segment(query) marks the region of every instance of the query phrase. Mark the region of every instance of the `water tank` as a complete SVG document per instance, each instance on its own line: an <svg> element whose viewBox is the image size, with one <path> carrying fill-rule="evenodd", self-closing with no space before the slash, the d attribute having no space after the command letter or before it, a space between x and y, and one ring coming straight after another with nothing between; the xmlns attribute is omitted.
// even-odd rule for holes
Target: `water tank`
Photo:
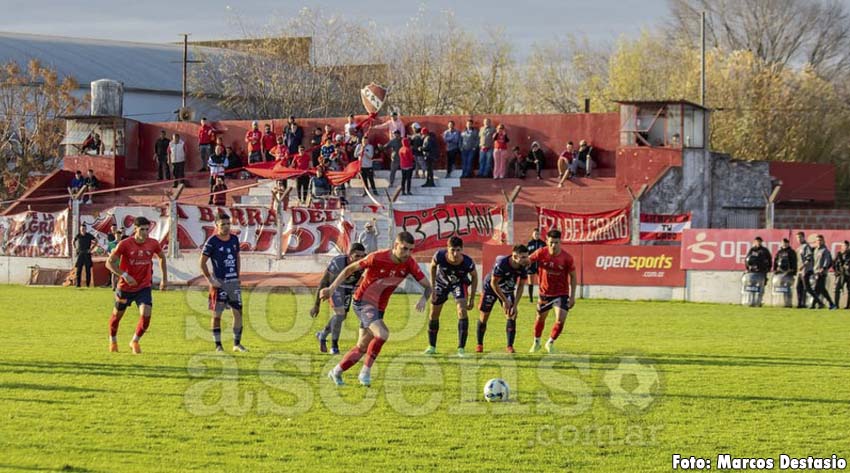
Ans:
<svg viewBox="0 0 850 473"><path fill-rule="evenodd" d="M91 82L91 116L114 116L119 117L123 115L123 83L114 80L106 79L102 79Z"/></svg>

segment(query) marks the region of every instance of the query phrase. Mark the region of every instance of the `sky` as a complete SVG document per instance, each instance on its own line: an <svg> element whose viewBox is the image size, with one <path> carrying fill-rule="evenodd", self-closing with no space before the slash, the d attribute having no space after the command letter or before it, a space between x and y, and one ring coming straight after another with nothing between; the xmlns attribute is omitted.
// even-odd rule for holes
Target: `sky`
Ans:
<svg viewBox="0 0 850 473"><path fill-rule="evenodd" d="M235 19L238 14L246 27L262 30L271 20L295 16L300 9L307 6L336 11L366 20L372 20L380 27L391 28L395 25L403 25L422 5L433 18L441 17L447 9L453 11L458 24L482 31L489 26L500 26L511 39L519 56L524 57L533 43L549 41L570 34L585 36L593 42L614 42L622 36L634 37L643 29L663 23L668 13L667 0L469 0L465 2L444 0L415 1L359 0L322 0L318 2L253 0L249 2L233 0L156 0L138 1L116 0L44 0L27 2L0 0L0 31L158 43L179 41L178 33L191 33L191 40L201 40L243 37Z"/></svg>

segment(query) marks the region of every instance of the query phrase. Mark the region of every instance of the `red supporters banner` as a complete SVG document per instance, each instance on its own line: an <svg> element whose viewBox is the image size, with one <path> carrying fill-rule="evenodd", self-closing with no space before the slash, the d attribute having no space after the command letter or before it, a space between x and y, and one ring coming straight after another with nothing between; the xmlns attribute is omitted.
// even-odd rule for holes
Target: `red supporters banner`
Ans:
<svg viewBox="0 0 850 473"><path fill-rule="evenodd" d="M744 271L744 259L756 236L760 236L773 256L780 246L783 238L790 238L790 230L738 229L690 229L683 232L681 249L682 261L682 269L695 270L725 270ZM797 243L793 242L792 247L797 248Z"/></svg>
<svg viewBox="0 0 850 473"><path fill-rule="evenodd" d="M691 214L666 215L654 214L642 214L640 216L640 240L645 241L681 241L682 232L686 229L690 229L691 223Z"/></svg>
<svg viewBox="0 0 850 473"><path fill-rule="evenodd" d="M583 275L582 284L591 285L685 287L686 273L680 267L680 248L668 246L625 246L603 245L583 245L582 257Z"/></svg>
<svg viewBox="0 0 850 473"><path fill-rule="evenodd" d="M347 252L354 233L354 225L346 219L343 210L334 210L294 207L286 211L289 219L283 234L283 247L285 255L339 254Z"/></svg>
<svg viewBox="0 0 850 473"><path fill-rule="evenodd" d="M0 216L0 255L9 256L36 257L69 257L68 232L69 211L65 210L57 213L49 213L32 211L6 216Z"/></svg>
<svg viewBox="0 0 850 473"><path fill-rule="evenodd" d="M461 237L466 243L494 241L499 243L504 237L504 207L488 204L452 204L433 208L416 211L395 211L393 216L397 232L406 231L411 233L415 239L415 251L445 247L448 239L454 236Z"/></svg>
<svg viewBox="0 0 850 473"><path fill-rule="evenodd" d="M562 242L569 244L589 243L626 244L630 242L630 227L629 222L630 208L626 208L605 212L590 214L563 212L537 207L538 224L542 236L550 230L560 230L562 234Z"/></svg>

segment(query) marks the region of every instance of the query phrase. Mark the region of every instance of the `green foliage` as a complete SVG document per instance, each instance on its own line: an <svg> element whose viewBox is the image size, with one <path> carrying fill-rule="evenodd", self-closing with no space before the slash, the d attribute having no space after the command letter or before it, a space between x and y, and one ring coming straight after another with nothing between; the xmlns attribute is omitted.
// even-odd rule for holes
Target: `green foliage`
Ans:
<svg viewBox="0 0 850 473"><path fill-rule="evenodd" d="M420 355L426 344L426 317L410 310L416 298L395 295L386 316L392 335L376 363L370 390L356 385L356 368L345 375L348 385L337 389L323 374L340 359L318 353L313 333L327 322L326 308L315 321L308 316L309 297L255 292L246 296L245 354L213 353L208 331L204 291L155 292L152 325L142 341L143 355L134 357L126 347L138 317L129 309L119 332L120 354L107 353L107 322L114 297L105 289L35 288L0 286L0 412L0 468L12 471L347 471L670 471L672 453L710 457L724 451L738 456L825 455L844 452L850 421L850 400L843 380L848 369L844 317L831 312L744 308L722 305L579 300L557 345L567 354L528 354L535 309L525 300L520 307L516 356L505 355L502 316L495 310L489 324L485 357L451 358L456 339L453 310L445 308L436 357ZM481 389L487 378L513 376L509 383L516 401L494 406L481 401ZM353 314L345 322L342 345L346 350L353 342L357 324ZM624 361L633 360L655 377L623 372ZM230 340L230 316L225 313L222 336L226 347ZM646 378L653 382L650 389L639 391Z"/></svg>

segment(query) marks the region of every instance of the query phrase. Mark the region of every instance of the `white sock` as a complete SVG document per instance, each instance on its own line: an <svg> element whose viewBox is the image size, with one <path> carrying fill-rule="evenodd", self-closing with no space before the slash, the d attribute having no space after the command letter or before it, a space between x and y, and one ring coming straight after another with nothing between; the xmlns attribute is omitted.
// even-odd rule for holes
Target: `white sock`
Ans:
<svg viewBox="0 0 850 473"><path fill-rule="evenodd" d="M360 374L362 376L370 376L371 372L371 367L368 367L364 365L361 369Z"/></svg>
<svg viewBox="0 0 850 473"><path fill-rule="evenodd" d="M554 343L555 341L554 339L550 338L549 338L547 342L547 344L551 344L550 345Z"/></svg>
<svg viewBox="0 0 850 473"><path fill-rule="evenodd" d="M111 343L117 343L117 336L110 336L109 338Z"/></svg>
<svg viewBox="0 0 850 473"><path fill-rule="evenodd" d="M539 338L541 337L535 337L534 340L536 344L539 344L541 339Z"/></svg>
<svg viewBox="0 0 850 473"><path fill-rule="evenodd" d="M140 341L140 337L138 335L134 335L132 339L133 342L138 342Z"/></svg>
<svg viewBox="0 0 850 473"><path fill-rule="evenodd" d="M338 363L332 370L332 374L335 376L340 376L343 372L343 371L340 365Z"/></svg>

